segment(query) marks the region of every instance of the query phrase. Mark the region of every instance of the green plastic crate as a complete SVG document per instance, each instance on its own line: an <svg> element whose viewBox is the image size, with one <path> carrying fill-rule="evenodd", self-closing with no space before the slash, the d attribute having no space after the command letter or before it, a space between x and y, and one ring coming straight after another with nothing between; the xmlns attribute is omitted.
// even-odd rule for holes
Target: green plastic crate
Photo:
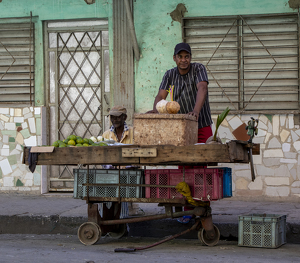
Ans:
<svg viewBox="0 0 300 263"><path fill-rule="evenodd" d="M248 215L239 216L238 244L240 246L258 247L267 248L276 248L286 243L286 215L266 214L252 214Z"/></svg>
<svg viewBox="0 0 300 263"><path fill-rule="evenodd" d="M119 186L89 186L89 197L112 197L135 198L142 198L142 187L136 186L121 186L119 191ZM89 169L89 183L94 184L119 184L119 170L95 169ZM74 188L73 197L80 199L86 197L86 186L82 186L87 182L87 169L73 169L74 179ZM120 170L120 184L143 184L144 180L144 175L143 170L139 169L140 170Z"/></svg>

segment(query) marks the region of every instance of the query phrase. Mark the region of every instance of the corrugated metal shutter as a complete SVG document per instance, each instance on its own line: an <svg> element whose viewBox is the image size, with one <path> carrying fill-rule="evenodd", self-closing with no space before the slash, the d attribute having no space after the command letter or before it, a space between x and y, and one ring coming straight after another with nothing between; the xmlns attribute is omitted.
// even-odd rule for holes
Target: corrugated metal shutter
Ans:
<svg viewBox="0 0 300 263"><path fill-rule="evenodd" d="M1 92L0 101L1 106L16 104L19 106L31 105L34 101L34 24L30 22L26 23L0 23L0 94Z"/></svg>
<svg viewBox="0 0 300 263"><path fill-rule="evenodd" d="M190 44L192 49L192 61L201 63L206 66L209 77L209 96L211 108L214 112L222 111L228 106L237 112L250 111L272 111L276 112L288 110L299 110L299 104L299 65L298 15L277 15L275 16L246 16L224 17L184 18L183 27L184 41Z"/></svg>

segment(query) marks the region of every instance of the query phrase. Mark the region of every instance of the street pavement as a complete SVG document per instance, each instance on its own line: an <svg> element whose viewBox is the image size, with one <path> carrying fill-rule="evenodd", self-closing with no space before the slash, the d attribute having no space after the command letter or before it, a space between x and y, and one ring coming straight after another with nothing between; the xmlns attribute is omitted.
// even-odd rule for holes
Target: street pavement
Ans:
<svg viewBox="0 0 300 263"><path fill-rule="evenodd" d="M0 234L65 234L76 235L79 226L83 223L87 221L87 205L85 201L80 199L74 199L71 194L58 194L32 195L9 193L0 193ZM300 202L272 200L274 201L250 201L241 200L234 197L224 199L217 201L211 202L213 222L219 229L223 240L238 240L238 235L239 215L259 214L286 215L287 243L295 243L300 244ZM129 236L138 237L155 237L162 238L182 232L192 226L193 222L186 224L181 224L175 219L168 218L129 224ZM140 203L136 216L159 214L164 214L164 207L161 207L156 204L144 203ZM182 236L182 238L197 238L197 234L195 231Z"/></svg>

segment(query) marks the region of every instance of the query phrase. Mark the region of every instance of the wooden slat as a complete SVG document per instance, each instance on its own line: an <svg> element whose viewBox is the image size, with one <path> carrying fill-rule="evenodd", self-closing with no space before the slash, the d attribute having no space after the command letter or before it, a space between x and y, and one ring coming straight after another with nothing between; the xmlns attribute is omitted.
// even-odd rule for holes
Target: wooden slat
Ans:
<svg viewBox="0 0 300 263"><path fill-rule="evenodd" d="M180 146L166 145L144 146L133 145L123 146L106 146L84 147L77 147L55 148L54 153L40 153L38 157L38 165L66 165L89 164L101 164L124 165L132 165L136 164L143 165L152 165L169 164L180 165L189 164L193 165L197 164L228 163L234 162L239 163L248 163L249 161L248 157L247 142L239 141L232 141L226 144L216 144L198 145ZM157 148L157 157L126 157L122 156L123 149L130 149L131 147L134 151L138 148L149 152L148 149ZM28 165L28 159L29 149L25 147L24 152L24 163ZM254 154L259 154L259 148L255 147Z"/></svg>
<svg viewBox="0 0 300 263"><path fill-rule="evenodd" d="M122 157L157 157L157 149L155 148L123 148L122 151Z"/></svg>

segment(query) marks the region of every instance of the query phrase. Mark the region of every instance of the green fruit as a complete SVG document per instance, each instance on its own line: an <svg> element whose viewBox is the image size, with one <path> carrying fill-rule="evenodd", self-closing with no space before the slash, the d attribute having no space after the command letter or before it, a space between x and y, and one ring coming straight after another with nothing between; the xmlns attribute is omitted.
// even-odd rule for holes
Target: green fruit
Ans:
<svg viewBox="0 0 300 263"><path fill-rule="evenodd" d="M87 143L83 143L83 147L84 146L86 147L90 145Z"/></svg>
<svg viewBox="0 0 300 263"><path fill-rule="evenodd" d="M76 144L74 140L69 140L68 143L68 145L72 145L75 146Z"/></svg>
<svg viewBox="0 0 300 263"><path fill-rule="evenodd" d="M106 143L101 142L100 141L99 146L108 146Z"/></svg>
<svg viewBox="0 0 300 263"><path fill-rule="evenodd" d="M74 140L74 142L77 138L78 137L74 135L70 135L70 137L69 135L67 139L72 140Z"/></svg>
<svg viewBox="0 0 300 263"><path fill-rule="evenodd" d="M89 144L89 139L85 138L83 139L83 143L85 143Z"/></svg>
<svg viewBox="0 0 300 263"><path fill-rule="evenodd" d="M59 143L56 141L54 142L53 142L52 146L57 147L59 147Z"/></svg>
<svg viewBox="0 0 300 263"><path fill-rule="evenodd" d="M91 145L95 144L94 143L94 141L90 139L88 139L88 143Z"/></svg>
<svg viewBox="0 0 300 263"><path fill-rule="evenodd" d="M84 143L82 138L77 138L76 141L77 144L83 144Z"/></svg>
<svg viewBox="0 0 300 263"><path fill-rule="evenodd" d="M66 144L65 143L61 143L60 142L59 147L66 147Z"/></svg>
<svg viewBox="0 0 300 263"><path fill-rule="evenodd" d="M66 144L68 144L69 139L65 139L63 142Z"/></svg>
<svg viewBox="0 0 300 263"><path fill-rule="evenodd" d="M76 144L75 146L80 147L84 146L81 144Z"/></svg>

